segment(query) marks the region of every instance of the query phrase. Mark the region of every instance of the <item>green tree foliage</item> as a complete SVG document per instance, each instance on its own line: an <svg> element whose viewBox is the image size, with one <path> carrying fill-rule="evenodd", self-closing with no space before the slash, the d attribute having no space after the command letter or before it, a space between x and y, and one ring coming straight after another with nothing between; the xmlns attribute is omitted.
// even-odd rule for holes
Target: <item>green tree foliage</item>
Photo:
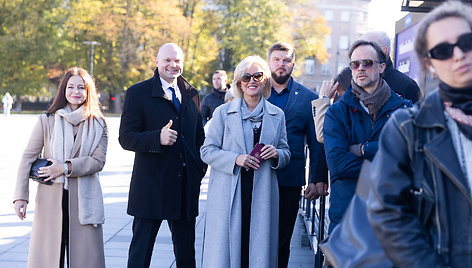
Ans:
<svg viewBox="0 0 472 268"><path fill-rule="evenodd" d="M323 18L317 12L313 1L296 0L292 1L266 0L214 0L214 4L221 20L219 31L217 37L221 44L220 64L226 69L232 70L239 61L250 55L258 55L266 59L268 49L274 42L281 41L291 43L296 48L297 62L301 67L306 57L315 57L324 62L329 56L324 46L324 41L330 31Z"/></svg>
<svg viewBox="0 0 472 268"><path fill-rule="evenodd" d="M52 0L0 0L0 76L0 94L9 91L16 96L29 95L37 96L44 93L48 79L74 65L89 69L90 47L84 41L98 41L101 45L95 46L94 65L94 76L99 90L118 95L135 83L151 77L155 68L155 58L158 49L163 43L172 42L181 45L185 56L184 76L197 88L203 88L211 85L211 75L216 68L231 72L239 61L249 55L258 55L266 59L267 50L275 41L284 41L294 44L297 51L297 62L307 57L316 57L323 62L329 56L323 46L329 29L314 9L302 0L287 1L273 0Z"/></svg>
<svg viewBox="0 0 472 268"><path fill-rule="evenodd" d="M204 1L198 0L181 0L181 6L184 16L189 20L191 31L190 37L182 42L182 47L185 57L185 66L183 75L188 79L190 83L200 89L211 86L212 72L218 68L217 61L216 61L219 54L220 46L216 40L215 35L219 26L219 18L214 10L205 6Z"/></svg>
<svg viewBox="0 0 472 268"><path fill-rule="evenodd" d="M321 63L325 63L329 58L330 56L324 45L325 41L331 30L329 26L326 23L324 19L317 11L314 5L314 2L306 2L302 3L292 3L289 8L292 14L296 14L296 16L292 16L291 26L292 32L291 37L297 53L296 61L298 66L303 66L304 62L306 58L317 58ZM296 70L296 74L300 74L300 69Z"/></svg>
<svg viewBox="0 0 472 268"><path fill-rule="evenodd" d="M267 49L278 40L287 40L289 36L286 28L289 28L289 19L290 15L288 11L287 6L284 2L277 0L261 0L257 1L249 0L214 0L214 5L221 19L220 28L217 37L221 43L222 51L220 57L221 66L225 69L230 70L234 69L237 63L249 55L257 55L266 58Z"/></svg>
<svg viewBox="0 0 472 268"><path fill-rule="evenodd" d="M60 1L52 0L5 0L0 2L0 58L2 62L0 65L0 91L2 94L7 91L16 96L31 95L38 95L46 92L45 86L49 69L53 67L57 61L57 55L60 48L56 45L59 39L59 30L63 16L60 12Z"/></svg>

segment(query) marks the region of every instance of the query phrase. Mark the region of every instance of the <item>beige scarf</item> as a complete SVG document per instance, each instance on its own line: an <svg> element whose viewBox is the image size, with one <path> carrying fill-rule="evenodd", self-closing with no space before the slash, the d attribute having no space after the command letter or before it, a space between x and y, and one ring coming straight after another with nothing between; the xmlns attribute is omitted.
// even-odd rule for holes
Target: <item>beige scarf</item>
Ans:
<svg viewBox="0 0 472 268"><path fill-rule="evenodd" d="M72 152L74 146L74 142L80 142L79 157L91 156L94 151L98 146L102 137L104 129L104 122L92 117L85 118L83 105L74 111L68 105L64 108L56 111L55 116L54 130L52 131L51 146L52 157L60 162L64 162L73 157ZM79 222L84 225L87 224L104 224L104 214L103 197L99 179L98 173L94 173L89 175L77 178L78 182L78 200ZM62 175L53 180L55 183L64 183L66 189L68 183L66 177ZM81 137L81 140L74 141L73 126L79 125L79 132L76 137Z"/></svg>

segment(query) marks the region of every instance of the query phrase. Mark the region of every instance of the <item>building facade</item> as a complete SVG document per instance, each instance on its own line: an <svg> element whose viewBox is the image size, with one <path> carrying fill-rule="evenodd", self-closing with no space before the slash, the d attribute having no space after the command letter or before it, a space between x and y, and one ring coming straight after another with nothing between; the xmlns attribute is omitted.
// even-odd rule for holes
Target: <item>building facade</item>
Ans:
<svg viewBox="0 0 472 268"><path fill-rule="evenodd" d="M307 87L313 90L318 91L323 81L331 79L344 68L348 66L348 50L351 43L359 38L364 33L368 30L368 6L371 0L316 0L315 5L321 15L325 17L326 23L331 27L331 32L325 41L325 46L331 57L324 63L319 62L316 57L306 59L305 64L302 70L302 74L298 77L298 81Z"/></svg>

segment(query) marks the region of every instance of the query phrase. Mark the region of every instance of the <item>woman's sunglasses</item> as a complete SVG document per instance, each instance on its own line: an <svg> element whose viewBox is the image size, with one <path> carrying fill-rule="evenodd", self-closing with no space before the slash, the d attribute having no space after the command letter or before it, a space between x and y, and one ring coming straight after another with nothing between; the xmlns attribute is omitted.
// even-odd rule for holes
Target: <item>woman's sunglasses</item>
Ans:
<svg viewBox="0 0 472 268"><path fill-rule="evenodd" d="M349 65L351 70L356 70L360 67L361 63L365 68L369 68L373 66L374 62L380 63L379 61L375 60L368 59L365 59L361 60L355 60L350 62Z"/></svg>
<svg viewBox="0 0 472 268"><path fill-rule="evenodd" d="M253 74L246 73L241 77L241 81L246 83L250 82L251 78L255 79L253 80L257 82L263 81L262 80L264 76L263 72L257 72Z"/></svg>
<svg viewBox="0 0 472 268"><path fill-rule="evenodd" d="M445 42L437 45L429 51L429 55L428 56L433 59L441 60L445 60L448 59L452 57L454 52L454 47L457 46L465 53L471 51L472 49L472 31L471 33L467 33L460 36L455 44L452 44Z"/></svg>

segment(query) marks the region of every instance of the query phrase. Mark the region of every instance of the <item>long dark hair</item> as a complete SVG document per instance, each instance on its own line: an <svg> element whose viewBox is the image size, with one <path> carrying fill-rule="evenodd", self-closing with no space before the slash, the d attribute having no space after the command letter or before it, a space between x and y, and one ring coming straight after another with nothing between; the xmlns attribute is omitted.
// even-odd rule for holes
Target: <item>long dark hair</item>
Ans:
<svg viewBox="0 0 472 268"><path fill-rule="evenodd" d="M92 78L87 71L82 68L76 67L71 67L66 73L59 84L57 92L55 97L52 103L48 109L48 113L53 114L58 110L64 108L68 103L65 91L70 77L77 75L83 79L85 85L86 95L85 100L83 104L86 117L92 116L95 117L102 118L104 117L101 111L97 92L95 86L95 84Z"/></svg>

